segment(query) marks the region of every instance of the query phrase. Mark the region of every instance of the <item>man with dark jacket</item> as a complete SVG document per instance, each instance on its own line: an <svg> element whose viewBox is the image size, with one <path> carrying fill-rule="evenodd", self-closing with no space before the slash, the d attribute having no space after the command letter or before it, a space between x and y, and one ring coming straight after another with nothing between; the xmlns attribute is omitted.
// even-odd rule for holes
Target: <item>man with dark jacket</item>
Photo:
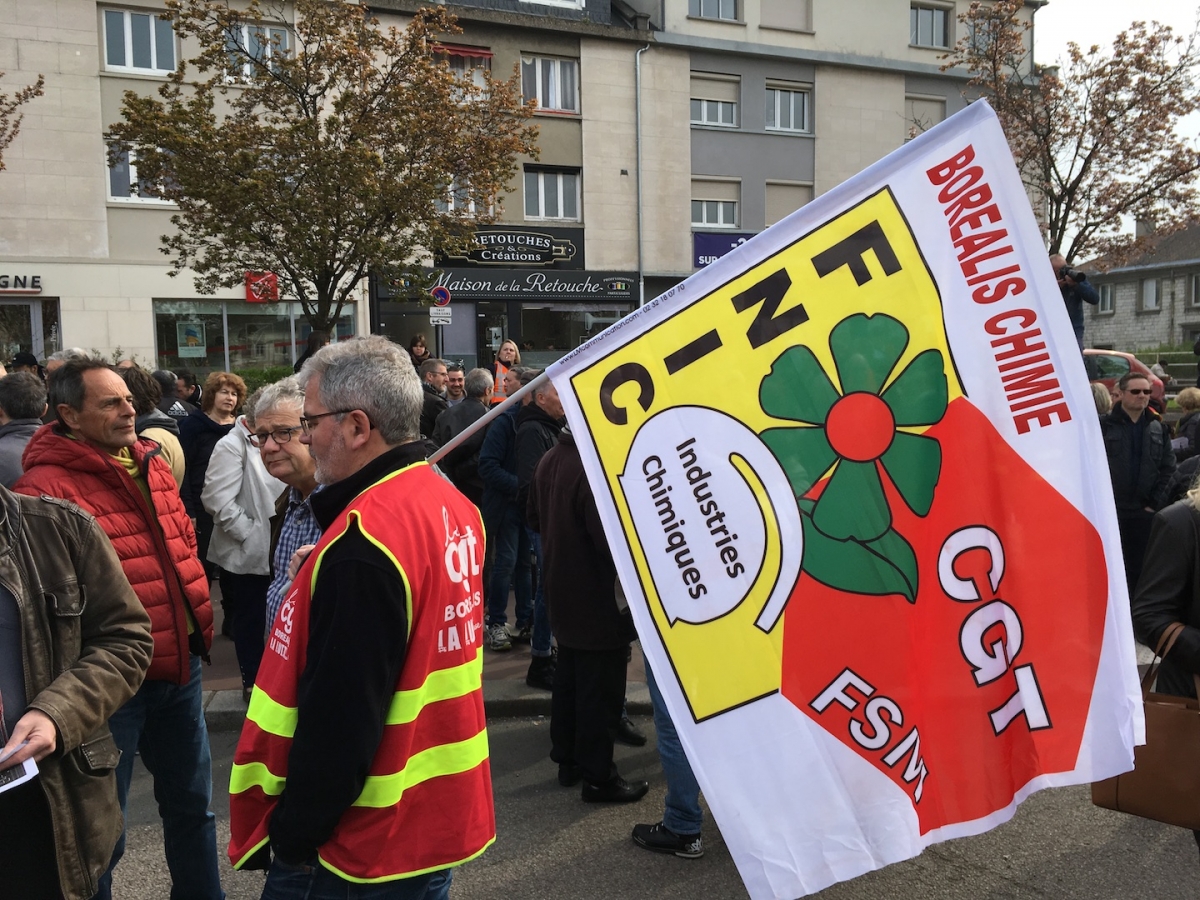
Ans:
<svg viewBox="0 0 1200 900"><path fill-rule="evenodd" d="M553 679L551 731L551 758L559 764L559 783L569 787L583 780L582 799L588 802L629 802L639 800L649 790L646 782L627 783L619 774L613 760L613 744L620 725L626 681L626 660L630 644L636 635L627 605L618 606L617 575L596 505L572 434L564 427L555 446L542 457L531 483L528 510L530 528L543 536L542 581L547 585L548 613L560 653Z"/></svg>
<svg viewBox="0 0 1200 900"><path fill-rule="evenodd" d="M122 830L121 811L111 775L119 754L105 722L141 685L153 650L149 619L125 577L113 548L91 515L62 500L18 496L0 488L0 757L0 775L32 758L38 764L38 778L0 794L0 884L6 897L88 899L94 894ZM25 587L13 594L6 585Z"/></svg>
<svg viewBox="0 0 1200 900"><path fill-rule="evenodd" d="M198 407L177 397L178 381L175 373L168 370L156 370L151 373L151 377L157 382L160 388L161 396L156 405L160 411L177 420L186 418Z"/></svg>
<svg viewBox="0 0 1200 900"><path fill-rule="evenodd" d="M444 361L436 358L430 358L421 364L419 370L423 391L423 402L420 420L421 437L432 439L437 417L448 408L445 396L445 390L448 378L447 368Z"/></svg>
<svg viewBox="0 0 1200 900"><path fill-rule="evenodd" d="M1066 309L1074 331L1079 349L1083 350L1084 320L1083 304L1097 305L1099 301L1098 292L1086 281L1086 274L1071 268L1062 254L1052 254L1049 259L1055 274Z"/></svg>
<svg viewBox="0 0 1200 900"><path fill-rule="evenodd" d="M23 472L21 461L25 448L35 432L42 424L41 420L46 411L46 390L41 378L28 372L15 372L0 378L0 483L9 488L18 480Z"/></svg>
<svg viewBox="0 0 1200 900"><path fill-rule="evenodd" d="M1118 399L1111 412L1100 419L1113 489L1129 591L1132 597L1139 576L1154 513L1168 503L1171 478L1176 466L1169 435L1161 420L1147 410L1151 387L1145 376L1131 371L1118 381Z"/></svg>
<svg viewBox="0 0 1200 900"><path fill-rule="evenodd" d="M433 439L439 448L443 446L489 412L493 381L491 372L483 368L475 368L463 378L464 399L439 415L435 424ZM483 484L478 473L479 453L486 434L486 428L479 428L462 443L444 456L438 465L456 486L478 507L482 502Z"/></svg>
<svg viewBox="0 0 1200 900"><path fill-rule="evenodd" d="M486 584L486 629L488 647L495 651L511 650L513 639L530 638L533 607L529 535L517 506L516 418L529 397L527 393L519 403L513 403L490 424L479 453L478 471L483 485L482 513L493 554L491 576ZM513 367L505 371L503 388L509 397L534 378L535 370ZM515 595L516 629L510 633L507 624L507 607L510 585Z"/></svg>
<svg viewBox="0 0 1200 900"><path fill-rule="evenodd" d="M171 473L154 442L136 437L132 397L123 380L102 360L84 358L67 361L49 381L50 403L59 421L36 432L24 455L25 473L13 489L20 493L65 498L91 512L112 542L128 580L151 619L154 651L146 681L132 698L112 715L109 725L121 756L116 772L118 798L124 812L137 752L154 777L155 795L161 799L166 858L177 897L222 899L217 862L215 818L209 809L211 797L211 758L202 702L200 659L207 655L212 635L212 613L204 571L197 556L195 535ZM102 900L111 898L111 875L125 848L122 834L96 896Z"/></svg>
<svg viewBox="0 0 1200 900"><path fill-rule="evenodd" d="M542 458L555 444L565 421L563 408L556 389L550 380L546 379L535 388L533 401L521 409L516 421L517 505L524 524L528 526L528 497L535 470ZM544 577L540 577L534 597L531 661L526 680L529 686L552 691L555 665L551 643L551 631L546 612ZM544 573L541 535L531 528L530 541L535 553L539 573Z"/></svg>

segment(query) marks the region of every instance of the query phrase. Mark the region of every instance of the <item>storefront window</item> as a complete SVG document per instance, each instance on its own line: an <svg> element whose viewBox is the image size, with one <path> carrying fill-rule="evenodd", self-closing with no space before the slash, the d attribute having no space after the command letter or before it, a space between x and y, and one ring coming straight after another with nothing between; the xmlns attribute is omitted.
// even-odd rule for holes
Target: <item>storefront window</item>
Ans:
<svg viewBox="0 0 1200 900"><path fill-rule="evenodd" d="M299 303L267 304L227 303L220 301L173 301L155 300L154 305L156 340L156 366L172 370L187 369L201 376L213 371L230 371L277 366L291 366L306 347L310 328ZM346 304L337 323L335 341L354 336L355 309L353 304Z"/></svg>
<svg viewBox="0 0 1200 900"><path fill-rule="evenodd" d="M543 368L596 335L628 313L631 308L629 304L556 303L541 305L528 304L523 307L520 344L522 364Z"/></svg>

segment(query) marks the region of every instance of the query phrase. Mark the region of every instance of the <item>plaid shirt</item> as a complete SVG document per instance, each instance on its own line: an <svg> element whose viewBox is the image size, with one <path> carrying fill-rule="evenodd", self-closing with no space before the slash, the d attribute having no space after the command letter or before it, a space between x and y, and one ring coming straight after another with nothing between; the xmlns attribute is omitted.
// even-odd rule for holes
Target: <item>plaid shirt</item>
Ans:
<svg viewBox="0 0 1200 900"><path fill-rule="evenodd" d="M267 592L267 621L269 629L278 613L291 582L287 575L288 564L292 556L300 546L317 543L321 535L321 529L313 513L311 506L312 497L323 488L319 484L307 499L301 499L300 493L294 488L289 488L289 501L273 559L274 576Z"/></svg>

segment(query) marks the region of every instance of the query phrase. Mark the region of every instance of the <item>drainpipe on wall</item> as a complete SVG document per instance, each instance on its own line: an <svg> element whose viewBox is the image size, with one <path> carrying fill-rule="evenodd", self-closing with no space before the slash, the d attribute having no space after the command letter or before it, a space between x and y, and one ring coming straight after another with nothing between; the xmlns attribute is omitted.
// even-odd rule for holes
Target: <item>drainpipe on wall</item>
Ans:
<svg viewBox="0 0 1200 900"><path fill-rule="evenodd" d="M642 139L641 76L641 54L650 48L650 43L635 52L635 135L636 157L636 195L637 243L639 307L643 306L645 302L644 253L643 242L643 182Z"/></svg>

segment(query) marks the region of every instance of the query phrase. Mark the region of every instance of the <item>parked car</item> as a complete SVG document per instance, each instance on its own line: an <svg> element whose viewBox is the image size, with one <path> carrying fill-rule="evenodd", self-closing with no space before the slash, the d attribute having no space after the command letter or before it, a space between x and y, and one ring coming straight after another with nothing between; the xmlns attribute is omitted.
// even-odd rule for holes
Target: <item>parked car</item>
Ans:
<svg viewBox="0 0 1200 900"><path fill-rule="evenodd" d="M1085 367L1090 383L1101 382L1115 395L1119 379L1131 371L1143 376L1151 383L1151 399L1157 404L1163 404L1159 409L1165 408L1165 390L1163 381L1144 364L1131 354L1113 350L1087 349L1083 350Z"/></svg>

